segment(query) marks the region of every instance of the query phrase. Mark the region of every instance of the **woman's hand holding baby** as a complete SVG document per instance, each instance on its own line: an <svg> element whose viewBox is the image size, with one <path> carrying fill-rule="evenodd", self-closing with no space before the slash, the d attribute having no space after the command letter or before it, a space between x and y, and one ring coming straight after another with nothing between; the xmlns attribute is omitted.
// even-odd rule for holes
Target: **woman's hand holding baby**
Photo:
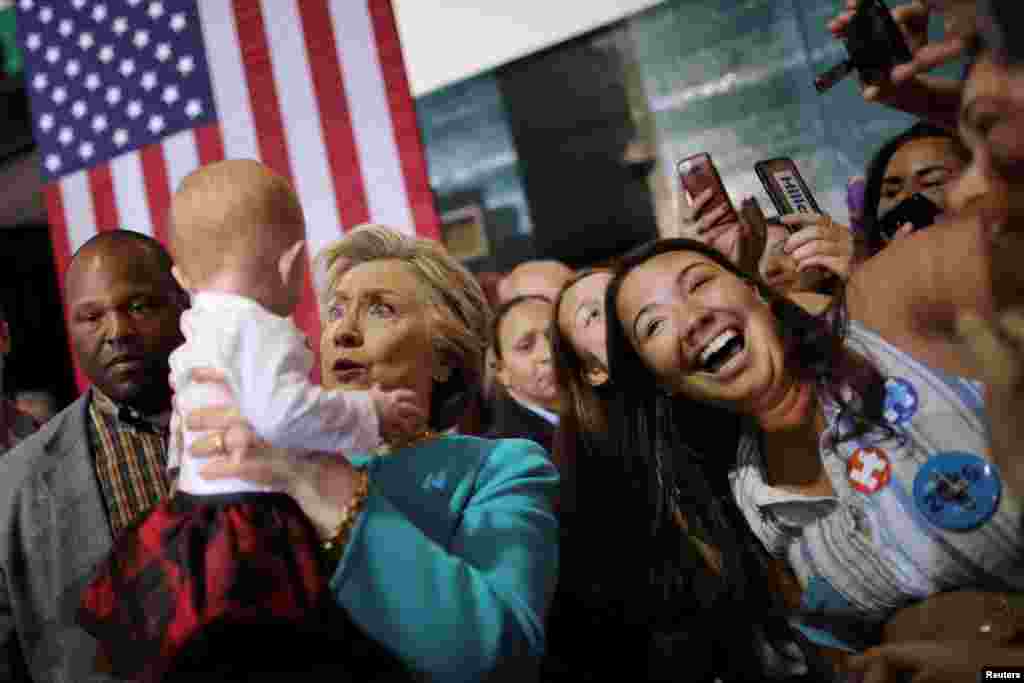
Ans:
<svg viewBox="0 0 1024 683"><path fill-rule="evenodd" d="M386 391L375 385L369 392L374 403L377 412L381 437L384 442L401 442L410 440L423 432L426 427L426 417L417 402L417 395L413 391L406 389L399 389L391 391Z"/></svg>

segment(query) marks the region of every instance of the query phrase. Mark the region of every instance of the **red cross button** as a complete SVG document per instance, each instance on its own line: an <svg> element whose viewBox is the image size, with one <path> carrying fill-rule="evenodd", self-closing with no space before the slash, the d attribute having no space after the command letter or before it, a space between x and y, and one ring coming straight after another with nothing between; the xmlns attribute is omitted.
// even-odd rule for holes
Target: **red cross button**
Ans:
<svg viewBox="0 0 1024 683"><path fill-rule="evenodd" d="M887 455L882 449L870 447L868 448L858 448L848 462L848 478L852 487L861 493L870 494L876 493L887 485L891 477L891 464Z"/></svg>

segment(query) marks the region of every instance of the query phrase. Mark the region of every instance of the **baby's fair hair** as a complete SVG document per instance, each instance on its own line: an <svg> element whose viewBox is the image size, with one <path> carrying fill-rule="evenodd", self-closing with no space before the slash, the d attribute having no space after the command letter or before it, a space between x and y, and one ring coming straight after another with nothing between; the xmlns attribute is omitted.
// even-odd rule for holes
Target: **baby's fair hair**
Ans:
<svg viewBox="0 0 1024 683"><path fill-rule="evenodd" d="M262 283L263 288L279 282L278 265L282 254L295 243L304 239L304 215L297 196L288 181L255 160L239 159L218 162L197 168L181 182L171 202L171 246L177 266L193 288L200 289L229 273L242 282Z"/></svg>

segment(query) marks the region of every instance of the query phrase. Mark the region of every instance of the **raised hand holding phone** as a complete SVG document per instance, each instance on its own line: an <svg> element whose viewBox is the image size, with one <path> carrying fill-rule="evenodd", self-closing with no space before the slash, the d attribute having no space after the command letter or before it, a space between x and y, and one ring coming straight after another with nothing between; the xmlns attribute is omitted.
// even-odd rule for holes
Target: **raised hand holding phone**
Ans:
<svg viewBox="0 0 1024 683"><path fill-rule="evenodd" d="M824 93L852 71L856 70L862 82L869 85L889 82L892 69L897 65L910 62L913 57L904 35L889 9L882 0L861 0L847 5L852 11L839 22L833 30L834 35L842 40L849 58L815 78L815 86L819 93Z"/></svg>
<svg viewBox="0 0 1024 683"><path fill-rule="evenodd" d="M854 238L848 227L835 222L831 217L823 213L793 160L789 158L777 158L756 162L755 170L779 215L779 220L791 233L783 248L796 262L800 277L800 289L804 291L817 289L831 273L845 279L849 274L854 253Z"/></svg>
<svg viewBox="0 0 1024 683"><path fill-rule="evenodd" d="M700 153L680 160L677 164L677 172L687 200L691 205L695 204L698 198L704 198L709 190L711 196L704 200L703 211L709 214L716 211L719 218L707 228L720 224L737 222L738 217L726 191L717 169L708 153Z"/></svg>
<svg viewBox="0 0 1024 683"><path fill-rule="evenodd" d="M680 160L676 165L683 197L680 213L681 220L677 236L695 239L716 248L734 262L738 262L746 235L718 172L708 154L700 153Z"/></svg>

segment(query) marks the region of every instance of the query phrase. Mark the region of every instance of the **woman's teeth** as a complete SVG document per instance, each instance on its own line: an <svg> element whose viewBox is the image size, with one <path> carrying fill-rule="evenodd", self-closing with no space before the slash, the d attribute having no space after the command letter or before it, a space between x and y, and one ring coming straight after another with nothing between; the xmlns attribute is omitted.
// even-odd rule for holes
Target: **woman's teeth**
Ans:
<svg viewBox="0 0 1024 683"><path fill-rule="evenodd" d="M730 329L726 329L713 339L705 348L700 357L700 361L702 365L706 365L709 358L715 353L723 348L728 341L737 336L736 332Z"/></svg>
<svg viewBox="0 0 1024 683"><path fill-rule="evenodd" d="M703 370L709 372L714 372L721 368L726 362L742 349L743 345L741 336L736 330L726 329L709 342L700 355L699 360Z"/></svg>

